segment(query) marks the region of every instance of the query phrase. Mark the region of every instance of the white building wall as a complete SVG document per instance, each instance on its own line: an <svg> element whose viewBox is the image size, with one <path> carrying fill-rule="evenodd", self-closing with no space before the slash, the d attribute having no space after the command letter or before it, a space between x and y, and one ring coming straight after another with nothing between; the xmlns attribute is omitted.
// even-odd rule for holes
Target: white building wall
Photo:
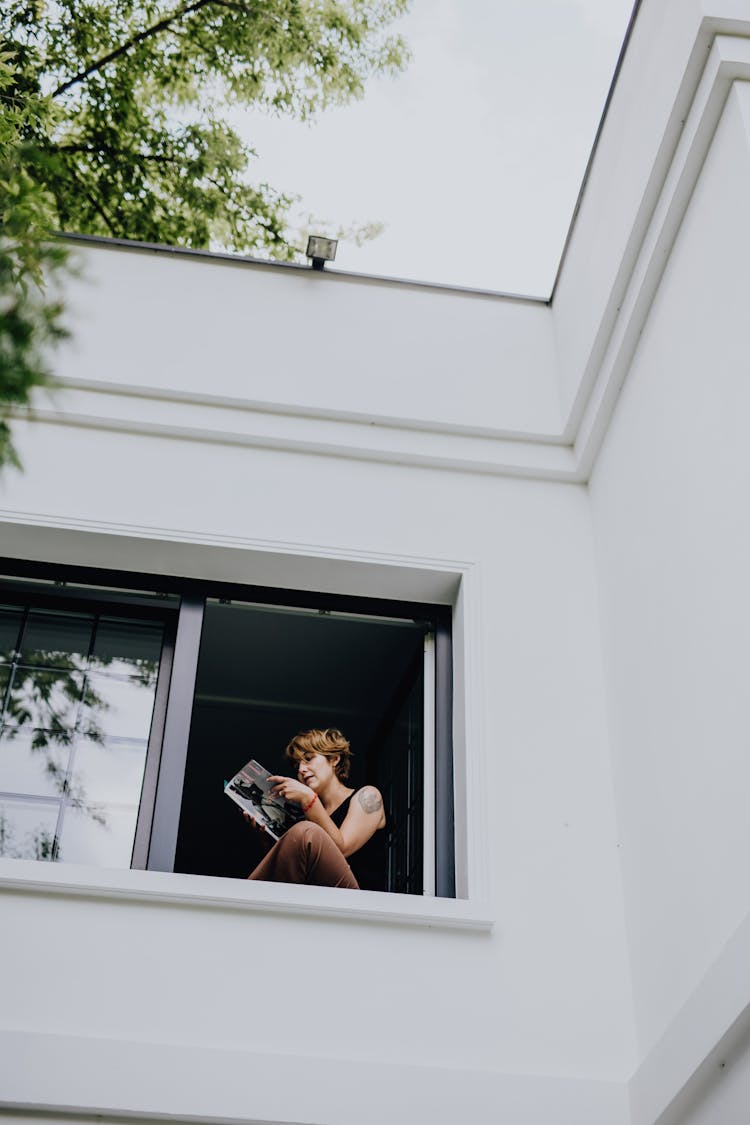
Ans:
<svg viewBox="0 0 750 1125"><path fill-rule="evenodd" d="M734 1009L718 1001L723 961L733 940L735 973L746 958L750 898L746 858L750 847L747 660L750 613L747 578L750 556L748 418L750 412L746 320L750 281L750 224L746 207L750 183L750 86L735 82L674 247L591 481L604 643L604 655L639 1050L642 1059L666 1036L660 1052L683 1053L699 1028L699 1041L709 1050L747 1005L747 973L734 979ZM647 1075L636 1087L638 1106L649 1084ZM733 1117L690 1117L684 1120L731 1121Z"/></svg>
<svg viewBox="0 0 750 1125"><path fill-rule="evenodd" d="M298 267L278 267L176 252L121 251L100 247L96 264L83 248L84 279L70 291L70 302L84 330L59 359L58 377L175 394L181 400L203 396L214 406L254 407L293 415L413 425L416 430L559 432L560 411L552 370L554 347L551 311L542 301L505 299L437 287L390 283ZM106 354L100 349L103 336L111 344ZM105 269L106 284L96 280Z"/></svg>
<svg viewBox="0 0 750 1125"><path fill-rule="evenodd" d="M88 385L60 390L52 407L42 402L36 423L16 426L25 472L0 482L5 555L233 580L450 601L457 597L457 752L460 885L477 928L454 929L449 915L413 925L387 915L375 924L348 910L350 893L318 890L292 917L269 907L254 884L203 885L224 907L173 899L188 876L124 873L94 891L89 872L31 871L4 861L2 874L13 891L3 902L2 1024L9 1034L3 1056L8 1101L118 1111L336 1123L357 1120L413 1120L416 1105L432 1123L450 1122L464 1105L479 1122L494 1122L503 1104L528 1123L549 1117L575 1125L625 1122L625 1081L634 1063L630 994L600 667L594 567L586 490L582 487L348 456L340 443L324 455L292 441L272 450L237 436L248 408L231 397L268 395L299 377L281 341L266 342L262 373L243 376L230 363L241 350L240 336L215 331L214 317L183 319L202 277L216 316L245 274L230 264L90 247L87 270L100 281L86 303L76 290L75 349L65 356L63 373ZM377 371L355 371L362 343L349 339L334 375L352 413L371 412ZM424 372L444 362L444 335L461 331L469 297L458 297L445 324L446 295L438 292L426 321L440 326L422 341ZM295 328L292 350L318 330L318 308L296 276L282 271L281 282L291 282L284 314ZM511 303L519 318L503 343L511 372L531 362L525 325L529 307ZM487 340L470 332L464 339L461 361L469 372L487 361ZM556 396L548 365L534 370L539 417ZM184 1067L194 1051L204 1060L175 1091L172 1056ZM235 992L248 960L262 967L246 1000ZM133 324L119 300L124 280L143 303ZM325 361L305 360L305 384L334 378ZM280 1085L267 1076L286 1070L321 1078ZM44 972L44 988L28 988L52 955L61 971ZM138 389L180 389L180 404ZM399 331L393 327L389 363L400 364ZM250 1094L243 1082L229 1079L237 1070L258 1076ZM496 408L494 388L486 386L487 402L474 420ZM91 1086L91 1052L106 1076ZM220 406L200 399L206 390L225 398ZM408 292L402 315L406 332L411 314ZM54 919L54 951L44 919ZM76 879L89 897L75 898Z"/></svg>
<svg viewBox="0 0 750 1125"><path fill-rule="evenodd" d="M26 472L3 483L6 520L11 505L31 520L88 529L62 548L68 561L104 561L98 535L103 533L109 565L144 566L184 541L176 571L253 581L265 549L296 554L328 557L334 567L344 558L452 571L460 559L471 604L467 682L472 714L465 783L486 824L469 823L469 892L495 921L492 931L468 932L335 918L308 919L252 910L207 910L198 905L85 901L27 893L4 901L4 936L13 955L3 963L4 1028L55 1037L50 1054L62 1046L80 1076L77 1099L84 1098L91 1036L120 1043L123 1057L140 1058L145 1044L206 1050L214 1062L203 1097L212 1114L273 1120L350 1122L352 1107L329 1096L326 1112L312 1113L309 1083L252 1096L225 1082L238 1065L266 1070L266 1055L294 1055L293 1066L342 1075L352 1063L375 1108L357 1120L412 1120L412 1093L431 1121L449 1121L473 1080L484 1093L474 1119L493 1122L504 1098L518 1106L519 1120L536 1121L548 1100L571 1125L625 1120L623 1082L634 1062L613 805L602 702L592 552L586 494L577 487L174 439L37 423L19 435ZM16 1100L75 1103L68 1079L13 1065L18 1046L5 1055ZM151 1111L194 1112L167 1077L150 1076ZM54 960L66 969L47 974L30 1007L28 985L50 954L45 917L54 921ZM236 997L237 968L251 958L262 967L247 1003ZM56 558L59 531L36 526L36 556ZM29 533L19 516L5 527L5 549L14 554ZM34 1039L33 1058L45 1058L45 1040ZM176 877L152 876L162 891ZM185 1079L194 1098L195 1075Z"/></svg>
<svg viewBox="0 0 750 1125"><path fill-rule="evenodd" d="M26 472L0 477L1 554L17 558L454 604L459 902L447 903L139 872L107 872L0 861L5 954L0 961L0 1111L207 1120L327 1123L470 1119L527 1125L736 1125L747 1087L750 944L747 791L748 492L746 310L750 289L750 61L748 0L643 0L551 306L105 245L81 247L85 278L70 290L75 345L60 355L56 399L39 398L35 423L15 423ZM237 1001L234 968L251 957L269 968L254 982L252 1004Z"/></svg>
<svg viewBox="0 0 750 1125"><path fill-rule="evenodd" d="M750 183L750 153L746 132L750 90L739 84L732 94L665 275L591 483L607 659L606 663L640 1043L649 1048L750 909L750 887L743 874L750 835L746 796L750 767L746 752L749 715L745 640L750 633L750 600L747 595L750 537L747 504L750 464L746 433L750 402L744 309L750 290L750 229L746 204Z"/></svg>

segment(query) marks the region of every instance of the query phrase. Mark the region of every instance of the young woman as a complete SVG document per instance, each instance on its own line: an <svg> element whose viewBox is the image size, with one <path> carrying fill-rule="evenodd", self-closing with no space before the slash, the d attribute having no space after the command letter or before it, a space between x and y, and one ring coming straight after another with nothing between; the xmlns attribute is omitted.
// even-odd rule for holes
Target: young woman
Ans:
<svg viewBox="0 0 750 1125"><path fill-rule="evenodd" d="M311 729L295 736L286 748L285 757L297 763L297 778L272 775L273 795L298 805L305 817L286 832L251 873L249 879L378 890L384 890L386 873L385 816L381 794L374 786L367 785L356 791L346 785L351 755L350 744L338 729Z"/></svg>

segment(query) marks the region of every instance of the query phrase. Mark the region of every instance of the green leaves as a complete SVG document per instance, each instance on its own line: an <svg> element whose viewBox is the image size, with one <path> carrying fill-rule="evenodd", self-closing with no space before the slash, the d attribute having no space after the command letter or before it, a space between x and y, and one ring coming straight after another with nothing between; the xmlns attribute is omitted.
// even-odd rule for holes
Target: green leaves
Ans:
<svg viewBox="0 0 750 1125"><path fill-rule="evenodd" d="M54 195L59 226L66 230L242 252L260 251L286 260L294 253L284 232L294 197L251 181L253 153L221 117L224 105L251 105L308 119L329 104L360 97L369 75L401 69L407 56L404 43L387 32L390 24L405 8L408 0L182 0L143 0L139 3L65 0L36 6L37 18L31 25L23 15L29 4L11 2L5 15L0 15L0 30L25 53L25 78L50 93L56 112L28 130L48 159L36 172L37 181Z"/></svg>
<svg viewBox="0 0 750 1125"><path fill-rule="evenodd" d="M409 0L48 0L5 0L0 6L0 463L16 460L7 424L9 407L28 403L33 387L46 382L48 347L64 337L61 302L50 294L56 280L65 275L66 251L49 236L59 230L194 247L259 253L289 261L296 253L289 212L297 197L252 181L253 151L221 117L226 104L257 107L309 120L328 105L361 97L368 77L400 70L408 59L404 42L388 30Z"/></svg>
<svg viewBox="0 0 750 1125"><path fill-rule="evenodd" d="M285 260L294 254L285 231L294 197L251 180L253 153L221 117L226 104L252 106L309 119L328 105L360 97L370 75L401 70L408 56L404 42L388 32L393 20L407 8L406 0L59 0L9 0L0 9L0 38L13 59L12 89L17 137L33 147L34 160L18 157L27 174L53 200L50 228L240 252L260 251Z"/></svg>
<svg viewBox="0 0 750 1125"><path fill-rule="evenodd" d="M56 220L55 199L43 184L46 157L33 140L53 117L50 100L41 95L29 75L18 71L13 54L5 49L0 56L0 463L19 464L7 420L11 408L27 404L33 388L48 382L46 355L50 345L65 337L61 300L50 297L46 286L65 268L67 254L64 248L50 239Z"/></svg>

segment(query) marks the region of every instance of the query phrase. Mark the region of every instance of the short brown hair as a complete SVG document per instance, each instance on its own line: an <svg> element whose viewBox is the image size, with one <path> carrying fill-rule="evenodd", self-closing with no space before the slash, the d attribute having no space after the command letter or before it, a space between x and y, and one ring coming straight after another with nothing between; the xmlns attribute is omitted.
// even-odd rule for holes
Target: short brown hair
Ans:
<svg viewBox="0 0 750 1125"><path fill-rule="evenodd" d="M332 767L338 779L342 781L348 778L352 754L349 742L337 728L320 729L315 728L296 734L285 749L285 758L299 762L311 754L320 754L329 759L338 758Z"/></svg>

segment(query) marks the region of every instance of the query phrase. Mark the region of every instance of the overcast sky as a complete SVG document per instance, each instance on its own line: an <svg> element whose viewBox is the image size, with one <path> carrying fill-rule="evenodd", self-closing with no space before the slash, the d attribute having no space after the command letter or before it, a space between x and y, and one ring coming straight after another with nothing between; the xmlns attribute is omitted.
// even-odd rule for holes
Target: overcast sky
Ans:
<svg viewBox="0 0 750 1125"><path fill-rule="evenodd" d="M411 12L397 25L412 49L412 62L402 76L372 81L362 103L326 112L312 125L245 113L240 130L259 154L252 177L303 197L302 210L339 226L376 221L385 223L385 232L362 248L340 243L335 268L547 297L550 293L580 186L634 0L412 0Z"/></svg>

